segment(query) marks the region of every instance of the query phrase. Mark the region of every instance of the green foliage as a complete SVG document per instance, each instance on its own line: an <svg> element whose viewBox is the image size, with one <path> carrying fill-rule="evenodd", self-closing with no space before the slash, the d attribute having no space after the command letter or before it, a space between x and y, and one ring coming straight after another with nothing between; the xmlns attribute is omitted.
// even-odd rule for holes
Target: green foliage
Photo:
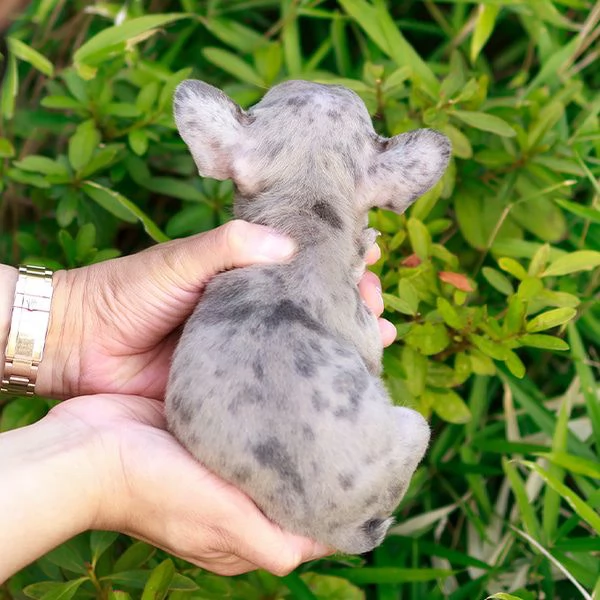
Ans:
<svg viewBox="0 0 600 600"><path fill-rule="evenodd" d="M189 153L176 134L171 113L171 94L180 80L193 75L225 88L243 106L258 100L266 87L289 77L344 84L363 97L381 134L393 135L421 126L438 128L452 140L454 158L443 180L402 216L374 210L370 224L381 231L382 260L374 267L382 279L387 316L398 326L398 340L385 354L386 381L396 403L414 406L432 419L433 443L396 515L398 522L384 546L363 558L334 557L306 565L284 579L260 572L229 579L215 576L126 537L103 532L82 535L47 555L0 588L0 598L189 598L474 599L589 598L600 593L599 481L600 431L597 372L600 331L600 183L600 73L597 64L600 11L586 0L522 0L518 2L387 2L383 0L162 0L146 3L36 0L8 32L0 105L0 260L5 263L34 262L57 268L91 264L159 242L213 228L228 219L233 185L198 178ZM34 422L48 410L47 401L16 398L2 408L1 431Z"/></svg>

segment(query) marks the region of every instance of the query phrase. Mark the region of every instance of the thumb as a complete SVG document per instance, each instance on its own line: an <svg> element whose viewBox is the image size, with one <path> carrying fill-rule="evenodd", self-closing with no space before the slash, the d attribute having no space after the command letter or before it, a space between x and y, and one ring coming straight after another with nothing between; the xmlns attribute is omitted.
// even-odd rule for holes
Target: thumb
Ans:
<svg viewBox="0 0 600 600"><path fill-rule="evenodd" d="M291 257L296 249L296 244L290 239L265 226L250 223L240 220L233 220L211 231L188 238L153 247L153 251L164 253L164 260L181 286L196 289L209 278L222 271L237 267L242 267L254 264L266 264L285 261Z"/></svg>

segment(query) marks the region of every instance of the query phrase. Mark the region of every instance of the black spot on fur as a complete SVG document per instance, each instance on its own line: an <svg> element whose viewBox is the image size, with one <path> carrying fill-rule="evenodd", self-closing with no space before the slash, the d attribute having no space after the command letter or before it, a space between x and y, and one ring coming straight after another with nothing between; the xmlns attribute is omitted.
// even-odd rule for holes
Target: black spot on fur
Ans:
<svg viewBox="0 0 600 600"><path fill-rule="evenodd" d="M234 278L214 280L216 285L209 285L205 293L205 299L216 300L210 303L210 309L205 309L206 303L201 303L199 308L191 317L192 321L198 321L206 325L222 325L225 321L234 324L242 324L253 315L257 308L254 304L246 300L248 287L247 281L238 276Z"/></svg>
<svg viewBox="0 0 600 600"><path fill-rule="evenodd" d="M262 381L264 377L264 368L262 362L260 358L256 358L253 362L252 364L252 368L254 373L256 377L259 381Z"/></svg>
<svg viewBox="0 0 600 600"><path fill-rule="evenodd" d="M179 410L182 404L182 397L178 395L176 395L170 398L172 408L173 406L174 410Z"/></svg>
<svg viewBox="0 0 600 600"><path fill-rule="evenodd" d="M355 477L351 474L342 474L338 476L338 480L343 491L347 491L353 488L355 483Z"/></svg>
<svg viewBox="0 0 600 600"><path fill-rule="evenodd" d="M266 322L268 328L272 330L284 325L298 324L305 328L320 334L325 334L323 326L311 317L309 313L289 299L284 299L276 305L272 313Z"/></svg>
<svg viewBox="0 0 600 600"><path fill-rule="evenodd" d="M298 96L287 99L287 105L297 107L301 107L307 104L309 100L307 96Z"/></svg>
<svg viewBox="0 0 600 600"><path fill-rule="evenodd" d="M325 353L321 344L318 340L312 339L309 341L309 345L315 356L316 357L320 359L324 359L325 357Z"/></svg>
<svg viewBox="0 0 600 600"><path fill-rule="evenodd" d="M353 354L352 353L349 349L343 346L339 345L338 344L335 348L335 354L341 357L349 357Z"/></svg>
<svg viewBox="0 0 600 600"><path fill-rule="evenodd" d="M329 401L323 397L321 393L317 390L314 390L312 397L312 404L317 412L321 412L329 407Z"/></svg>
<svg viewBox="0 0 600 600"><path fill-rule="evenodd" d="M270 437L263 443L255 445L252 449L252 453L260 465L272 469L298 493L304 494L304 486L303 481L294 460L280 441L274 437Z"/></svg>
<svg viewBox="0 0 600 600"><path fill-rule="evenodd" d="M244 484L249 480L252 473L250 467L242 467L233 472L233 478L236 483Z"/></svg>
<svg viewBox="0 0 600 600"><path fill-rule="evenodd" d="M305 343L298 343L293 346L292 350L294 355L294 365L297 372L302 376L307 378L315 375L317 368L317 363L315 353L310 350Z"/></svg>
<svg viewBox="0 0 600 600"><path fill-rule="evenodd" d="M337 409L334 414L337 418L347 418L351 420L355 420L360 407L362 396L368 385L368 373L364 367L349 371L344 371L339 373L334 377L333 384L334 391L347 397L347 405Z"/></svg>
<svg viewBox="0 0 600 600"><path fill-rule="evenodd" d="M285 145L285 140L281 140L269 146L268 153L268 157L272 160L276 160L283 149Z"/></svg>
<svg viewBox="0 0 600 600"><path fill-rule="evenodd" d="M364 523L361 527L362 530L368 539L374 543L378 541L381 535L381 527L385 521L381 519L370 519Z"/></svg>
<svg viewBox="0 0 600 600"><path fill-rule="evenodd" d="M331 226L332 228L340 230L343 228L343 222L341 218L333 208L331 204L323 201L319 201L313 205L312 210L319 218Z"/></svg>
<svg viewBox="0 0 600 600"><path fill-rule="evenodd" d="M188 403L182 403L178 411L178 415L180 422L189 423L192 419L192 412L190 407Z"/></svg>
<svg viewBox="0 0 600 600"><path fill-rule="evenodd" d="M308 441L314 441L315 439L315 435L314 431L310 425L306 424L305 423L302 427L303 440Z"/></svg>
<svg viewBox="0 0 600 600"><path fill-rule="evenodd" d="M335 121L339 121L342 117L341 113L338 111L331 109L327 111L327 116L331 118L331 119Z"/></svg>

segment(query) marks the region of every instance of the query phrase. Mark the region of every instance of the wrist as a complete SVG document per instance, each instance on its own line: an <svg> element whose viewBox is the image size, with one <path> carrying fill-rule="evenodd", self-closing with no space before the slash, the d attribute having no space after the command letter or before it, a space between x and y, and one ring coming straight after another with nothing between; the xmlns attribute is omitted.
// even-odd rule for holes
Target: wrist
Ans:
<svg viewBox="0 0 600 600"><path fill-rule="evenodd" d="M77 383L79 370L80 350L82 343L83 324L81 320L81 301L74 297L74 281L75 271L60 270L53 274L53 296L50 311L50 317L43 357L39 365L35 390L38 395L61 399L78 395Z"/></svg>
<svg viewBox="0 0 600 600"><path fill-rule="evenodd" d="M87 429L74 423L68 424L51 413L36 424L0 435L0 479L3 489L11 490L9 494L0 495L0 563L0 581L66 540L93 526L101 503L101 479L94 471L94 438Z"/></svg>
<svg viewBox="0 0 600 600"><path fill-rule="evenodd" d="M0 265L0 380L4 374L5 360L5 353L7 345L11 321L12 310L18 274L17 269L4 265Z"/></svg>

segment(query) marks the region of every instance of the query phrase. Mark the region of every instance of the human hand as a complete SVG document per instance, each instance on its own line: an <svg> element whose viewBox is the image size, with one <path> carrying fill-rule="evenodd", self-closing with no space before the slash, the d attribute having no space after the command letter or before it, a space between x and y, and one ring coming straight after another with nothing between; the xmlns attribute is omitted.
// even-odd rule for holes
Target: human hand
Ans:
<svg viewBox="0 0 600 600"><path fill-rule="evenodd" d="M203 568L222 575L234 575L261 567L277 575L285 575L302 562L325 556L329 550L308 539L285 532L268 520L248 497L203 467L166 431L163 403L135 396L117 395L99 395L72 399L58 405L43 419L34 425L0 435L0 482L12 491L0 500L0 581L74 535L86 529L114 530L135 536Z"/></svg>
<svg viewBox="0 0 600 600"><path fill-rule="evenodd" d="M137 254L78 269L56 272L54 278L55 289L52 307L52 314L44 358L39 368L36 389L37 394L60 398L96 393L125 393L157 398L164 396L170 360L178 338L178 329L194 309L201 295L203 287L215 274L228 269L256 264L283 261L290 257L295 249L288 240L268 236L270 229L240 221L233 221L210 232L158 245ZM373 273L366 272L359 285L360 293L372 311L378 316L383 310L379 281ZM389 345L395 337L395 330L389 322L379 319L383 345ZM375 245L368 254L367 261L370 265L378 259L379 250Z"/></svg>

